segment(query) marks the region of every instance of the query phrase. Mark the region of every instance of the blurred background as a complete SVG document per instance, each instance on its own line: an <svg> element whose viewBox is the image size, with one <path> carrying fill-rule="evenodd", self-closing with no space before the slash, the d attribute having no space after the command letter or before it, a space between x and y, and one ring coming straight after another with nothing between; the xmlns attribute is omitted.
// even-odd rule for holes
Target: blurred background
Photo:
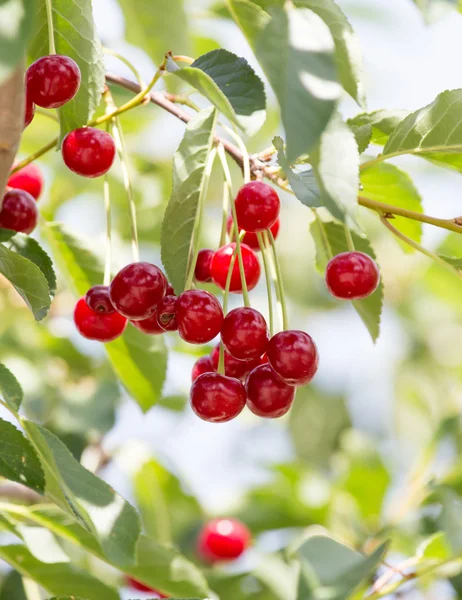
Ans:
<svg viewBox="0 0 462 600"><path fill-rule="evenodd" d="M419 537L432 531L432 516L418 511L421 498L412 497L412 477L424 474L460 484L462 431L458 418L462 402L462 282L421 255L404 252L375 216L363 209L362 220L377 253L385 286L385 304L380 338L375 346L354 309L331 299L314 264L314 246L309 233L310 212L293 197L281 194L283 205L278 243L288 300L291 326L310 332L320 349L320 368L313 384L299 391L291 415L276 421L264 421L246 411L234 422L218 425L204 423L193 415L187 404L191 367L198 356L210 348L186 346L175 336L169 337L169 367L163 402L146 414L120 389L105 359L103 346L83 340L73 327L72 312L76 300L63 281L48 318L38 325L12 289L1 280L0 358L24 386L26 415L52 428L79 457L88 443L100 444L113 458L101 473L127 499L140 503L138 468L149 458L172 520L175 541L188 553L203 514L238 515L257 536L256 549L234 567L237 571L260 565L261 555L284 547L293 538L294 528L320 524L358 548L387 523L400 523L393 542L397 559L413 554ZM395 108L414 110L428 104L443 90L462 87L462 75L457 58L462 55L462 15L450 11L428 26L412 0L338 0L358 34L363 49L368 109ZM171 158L183 135L184 125L152 105L125 114L122 119L131 158L143 258L160 264L159 239L161 221L171 188ZM101 181L79 178L64 168L58 153L38 161L46 177L46 191L39 205L44 219L62 221L75 233L87 238L92 249L104 257L105 221ZM422 197L424 212L441 218L462 215L460 175L415 158L400 158L395 162L411 174ZM217 17L208 1L186 0L192 57L221 46L247 58L262 76L240 31L229 19ZM156 67L148 54L126 41L123 11L115 0L94 0L94 10L103 44L129 58L148 81ZM130 261L130 234L125 193L118 165L111 170L115 255L114 270ZM210 188L203 245L215 249L219 240L221 184L217 176ZM52 137L54 124L39 115L25 134L19 155L27 156ZM424 226L424 245L460 257L462 245L456 236ZM278 130L278 115L270 87L268 119L262 131L248 143L252 152L267 147ZM405 598L456 598L455 587L440 583L426 591L410 592ZM266 312L266 293L264 283L251 294L254 306ZM117 59L107 55L107 70L132 78L130 73ZM346 118L361 111L347 98L341 108ZM159 516L154 505L143 510L152 512L154 535ZM235 187L240 186L240 175L235 169ZM446 432L436 441L434 433Z"/></svg>

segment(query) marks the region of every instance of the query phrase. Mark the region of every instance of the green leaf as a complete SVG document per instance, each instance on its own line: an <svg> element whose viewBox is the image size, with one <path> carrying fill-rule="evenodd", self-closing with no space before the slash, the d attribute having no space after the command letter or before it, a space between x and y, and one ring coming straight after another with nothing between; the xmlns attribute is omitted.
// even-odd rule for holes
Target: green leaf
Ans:
<svg viewBox="0 0 462 600"><path fill-rule="evenodd" d="M53 25L56 48L57 53L68 56L76 61L80 69L82 78L79 90L76 97L59 109L59 113L61 128L61 136L72 130L85 125L92 117L101 100L101 96L105 83L105 71L102 47L94 25L91 0L53 0L52 4L53 16ZM38 0L38 12L36 17L35 34L30 51L33 61L49 53L48 31L47 26L46 4L45 0Z"/></svg>
<svg viewBox="0 0 462 600"><path fill-rule="evenodd" d="M173 158L173 190L166 209L162 225L161 238L162 261L169 279L177 294L182 292L186 283L188 265L193 239L193 235L199 201L204 187L204 170L213 144L213 134L217 116L215 108L209 108L198 113L188 124L182 141Z"/></svg>
<svg viewBox="0 0 462 600"><path fill-rule="evenodd" d="M30 421L24 421L24 428L42 458L42 462L47 464L47 493L63 508L72 514L77 516L86 527L97 536L104 553L113 564L129 564L134 562L136 545L140 532L139 517L131 505L122 498L108 485L78 463L63 443L53 434L44 428ZM66 496L66 504L64 507L61 498L56 499L48 486L48 478L52 475Z"/></svg>
<svg viewBox="0 0 462 600"><path fill-rule="evenodd" d="M440 491L439 495L441 499L442 509L439 519L440 526L445 534L453 553L456 554L460 553L462 549L462 500L454 491L449 488L443 487Z"/></svg>
<svg viewBox="0 0 462 600"><path fill-rule="evenodd" d="M190 67L178 68L172 60L169 65L173 65L173 74L187 82L213 103L222 114L248 134L253 135L262 127L266 117L266 98L263 84L261 80L247 61L224 49L218 49L210 52L198 58Z"/></svg>
<svg viewBox="0 0 462 600"><path fill-rule="evenodd" d="M321 17L328 27L334 40L335 48L335 59L339 77L343 87L360 106L364 108L365 100L365 93L362 81L363 63L361 50L359 42L353 29L346 16L337 4L332 0L295 0L295 6L308 8Z"/></svg>
<svg viewBox="0 0 462 600"><path fill-rule="evenodd" d="M0 419L0 475L8 479L22 484L39 493L43 493L45 488L45 479L43 470L39 459L31 444L15 426L8 422Z"/></svg>
<svg viewBox="0 0 462 600"><path fill-rule="evenodd" d="M26 258L38 266L46 278L48 282L49 289L51 296L54 296L56 291L56 277L51 259L36 240L28 236L22 235L17 235L12 242L14 248L17 253Z"/></svg>
<svg viewBox="0 0 462 600"><path fill-rule="evenodd" d="M462 4L461 4L460 0L414 0L414 2L418 7L422 13L427 24L433 23L443 17L451 10L457 10L461 11Z"/></svg>
<svg viewBox="0 0 462 600"><path fill-rule="evenodd" d="M440 254L439 256L448 263L455 267L459 269L462 269L462 257L451 257Z"/></svg>
<svg viewBox="0 0 462 600"><path fill-rule="evenodd" d="M349 250L343 225L332 222L322 222L319 218L311 224L311 233L314 239L316 247L316 260L318 268L323 272L330 258L338 254ZM367 328L373 340L376 341L380 333L380 322L383 304L383 283L381 282L375 292L365 299L352 301L352 304L360 316ZM376 261L376 256L369 242L366 238L361 237L354 232L351 232L356 250L366 253Z"/></svg>
<svg viewBox="0 0 462 600"><path fill-rule="evenodd" d="M389 137L401 122L409 115L409 111L396 109L394 110L387 110L382 109L367 113L362 113L354 117L347 120L347 123L353 131L360 147L360 152L364 151L370 143L380 145L384 145L388 142ZM369 140L365 146L366 136L369 131Z"/></svg>
<svg viewBox="0 0 462 600"><path fill-rule="evenodd" d="M47 280L40 269L34 263L1 245L0 246L0 272L5 278L9 280L24 300L33 313L36 320L42 320L46 315L51 303L49 288Z"/></svg>
<svg viewBox="0 0 462 600"><path fill-rule="evenodd" d="M15 376L2 364L0 362L0 393L4 401L13 411L18 411L21 405L23 398L23 392L21 387Z"/></svg>
<svg viewBox="0 0 462 600"><path fill-rule="evenodd" d="M33 31L34 23L34 8L35 4L34 0L3 0L0 4L0 47L0 83L4 82L11 74L15 67L24 56Z"/></svg>
<svg viewBox="0 0 462 600"><path fill-rule="evenodd" d="M462 89L442 92L434 102L406 117L391 135L383 150L383 156L395 156L405 154L415 154L440 165L462 172L462 116L461 112L462 100Z"/></svg>
<svg viewBox="0 0 462 600"><path fill-rule="evenodd" d="M45 528L27 525L17 524L15 528L15 532L22 540L30 553L39 561L49 564L70 562L71 560L65 552L52 533Z"/></svg>
<svg viewBox="0 0 462 600"><path fill-rule="evenodd" d="M437 532L426 539L418 546L416 555L419 559L419 562L441 562L451 558L451 549L449 546L446 534L443 532Z"/></svg>
<svg viewBox="0 0 462 600"><path fill-rule="evenodd" d="M17 571L12 571L6 575L5 579L3 580L3 584L0 591L0 600L29 600L25 594L22 577Z"/></svg>
<svg viewBox="0 0 462 600"><path fill-rule="evenodd" d="M333 112L342 90L337 80L333 39L325 23L313 11L287 6L271 6L268 13L248 0L228 0L228 5L236 21L244 33L267 77L277 97L281 111L282 121L286 132L288 161L292 163L301 155L311 151L317 143Z"/></svg>
<svg viewBox="0 0 462 600"><path fill-rule="evenodd" d="M8 241L16 235L17 235L17 232L13 230L2 228L0 228L0 242L4 242Z"/></svg>
<svg viewBox="0 0 462 600"><path fill-rule="evenodd" d="M420 195L408 174L402 171L394 165L385 163L379 163L361 171L360 177L363 188L361 194L370 199L420 213L422 212L422 204ZM393 225L407 236L420 243L422 235L422 224L417 221L397 216L393 221ZM403 244L403 248L409 251L410 247L407 244Z"/></svg>
<svg viewBox="0 0 462 600"><path fill-rule="evenodd" d="M16 545L0 546L0 557L24 576L33 580L52 594L85 598L89 600L121 600L116 590L106 585L88 573L69 563L61 563L47 564L39 561L22 545Z"/></svg>

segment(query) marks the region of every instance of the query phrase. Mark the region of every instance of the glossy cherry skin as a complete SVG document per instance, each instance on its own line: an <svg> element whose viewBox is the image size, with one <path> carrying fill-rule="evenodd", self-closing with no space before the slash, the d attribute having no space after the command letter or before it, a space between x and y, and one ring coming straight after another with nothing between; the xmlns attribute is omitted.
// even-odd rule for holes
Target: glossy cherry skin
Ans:
<svg viewBox="0 0 462 600"><path fill-rule="evenodd" d="M208 522L200 531L197 543L197 550L202 559L211 563L221 561L229 561L236 560L246 551L250 544L251 540L251 534L247 527L241 522L235 519L215 519Z"/></svg>
<svg viewBox="0 0 462 600"><path fill-rule="evenodd" d="M165 331L176 331L178 328L175 308L177 297L173 295L169 295L164 297L159 304L156 310L156 315L157 321L160 327Z"/></svg>
<svg viewBox="0 0 462 600"><path fill-rule="evenodd" d="M126 576L127 585L136 590L142 592L153 593L160 598L169 598L166 596L157 590L146 585L142 583L131 577Z"/></svg>
<svg viewBox="0 0 462 600"><path fill-rule="evenodd" d="M194 344L201 344L209 342L219 334L223 321L223 313L222 308L217 298L208 292L201 290L189 290L182 293L178 298L175 306L178 326L178 331L181 338L187 342Z"/></svg>
<svg viewBox="0 0 462 600"><path fill-rule="evenodd" d="M204 373L197 378L193 383L190 392L190 400L191 406L196 415L202 419L209 422L220 423L226 422L231 420L238 416L245 406L246 394L243 384L237 379L216 373Z"/></svg>
<svg viewBox="0 0 462 600"><path fill-rule="evenodd" d="M42 173L39 167L35 163L30 163L18 171L12 174L8 179L7 186L16 189L20 189L29 193L36 200L38 200L43 190L44 185L44 181Z"/></svg>
<svg viewBox="0 0 462 600"><path fill-rule="evenodd" d="M339 254L330 260L327 266L325 277L327 288L331 295L338 299L347 299L351 300L364 298L372 294L378 287L380 280L380 273L377 265L373 259L365 253L354 251Z"/></svg>
<svg viewBox="0 0 462 600"><path fill-rule="evenodd" d="M24 130L31 123L35 115L35 105L32 100L30 94L26 87L25 96L24 121Z"/></svg>
<svg viewBox="0 0 462 600"><path fill-rule="evenodd" d="M89 289L85 297L85 300L88 306L95 312L100 313L109 314L115 311L115 309L110 299L109 287L104 285L96 285Z"/></svg>
<svg viewBox="0 0 462 600"><path fill-rule="evenodd" d="M157 314L157 309L151 316L146 319L138 320L132 320L131 323L138 329L144 333L150 335L160 335L165 333L165 329L161 327L158 321Z"/></svg>
<svg viewBox="0 0 462 600"><path fill-rule="evenodd" d="M175 295L175 292L173 286L169 283L168 282L165 294L167 296L171 295Z"/></svg>
<svg viewBox="0 0 462 600"><path fill-rule="evenodd" d="M260 246L258 240L256 232L246 232L242 240L243 244L244 243L254 250L260 250ZM272 234L275 240L278 236L280 225L280 219L278 218L275 222L270 228ZM230 214L227 221L227 229L228 235L232 235L231 234L233 227L233 218ZM234 233L232 236L232 240L236 239Z"/></svg>
<svg viewBox="0 0 462 600"><path fill-rule="evenodd" d="M193 383L200 375L206 373L210 373L215 372L214 366L213 366L211 357L208 355L199 358L195 363L192 370L191 375L191 379Z"/></svg>
<svg viewBox="0 0 462 600"><path fill-rule="evenodd" d="M310 382L313 378L317 371L319 358L316 346L311 337L305 332L298 330L287 330L274 335L270 340L267 349L267 355L269 363L282 380L290 385L304 385Z"/></svg>
<svg viewBox="0 0 462 600"><path fill-rule="evenodd" d="M286 414L292 405L295 395L296 388L282 381L269 364L262 364L251 371L247 379L246 385L247 397L247 406L253 413L259 416L269 418L277 418Z"/></svg>
<svg viewBox="0 0 462 600"><path fill-rule="evenodd" d="M141 320L146 319L152 315L161 301L164 297L167 284L166 277L158 267L150 263L144 262L137 262L128 265L119 271L110 285L110 297L115 309L130 320Z"/></svg>
<svg viewBox="0 0 462 600"><path fill-rule="evenodd" d="M226 282L229 269L236 245L234 242L220 248L215 252L211 266L212 281L219 287L224 290L226 286ZM244 244L241 244L241 248L246 282L249 291L255 287L260 279L261 269L257 255L253 250ZM241 293L242 289L238 258L236 256L232 272L230 287L230 292Z"/></svg>
<svg viewBox="0 0 462 600"><path fill-rule="evenodd" d="M259 364L259 359L245 360L239 360L230 355L225 349L224 359L225 375L229 377L233 377L237 379L243 380L253 368ZM217 344L210 355L214 371L218 371L220 344Z"/></svg>
<svg viewBox="0 0 462 600"><path fill-rule="evenodd" d="M69 169L79 175L86 177L93 178L98 177L106 173L112 165L115 157L116 149L113 139L109 133L90 127L82 127L67 134L63 141L61 150L64 162Z"/></svg>
<svg viewBox="0 0 462 600"><path fill-rule="evenodd" d="M81 298L77 303L74 312L74 322L79 333L85 338L102 342L108 342L117 338L124 332L127 323L127 319L115 311L108 314L95 312L86 303L85 298Z"/></svg>
<svg viewBox="0 0 462 600"><path fill-rule="evenodd" d="M254 309L246 307L241 307L232 310L226 316L224 320L221 332L222 340L227 350L234 358L242 360L257 358L264 354L269 340L269 333L266 321L262 314L258 311Z"/></svg>
<svg viewBox="0 0 462 600"><path fill-rule="evenodd" d="M194 274L195 278L198 282L208 282L212 281L211 270L211 265L213 257L215 253L212 249L203 249L199 251L198 255Z"/></svg>
<svg viewBox="0 0 462 600"><path fill-rule="evenodd" d="M24 233L29 234L35 229L38 219L38 212L35 199L26 191L13 189L6 192L3 198L3 203L0 212L0 227Z"/></svg>
<svg viewBox="0 0 462 600"><path fill-rule="evenodd" d="M278 218L280 210L280 200L278 195L274 189L266 183L259 181L252 181L242 186L237 195L235 201L237 220L240 229L250 232L258 232L272 227Z"/></svg>
<svg viewBox="0 0 462 600"><path fill-rule="evenodd" d="M75 61L69 57L61 55L51 55L42 57L33 63L28 69L26 75L26 85L32 101L37 105L44 108L58 108L62 106L72 99L77 93L80 87L81 75L80 69Z"/></svg>

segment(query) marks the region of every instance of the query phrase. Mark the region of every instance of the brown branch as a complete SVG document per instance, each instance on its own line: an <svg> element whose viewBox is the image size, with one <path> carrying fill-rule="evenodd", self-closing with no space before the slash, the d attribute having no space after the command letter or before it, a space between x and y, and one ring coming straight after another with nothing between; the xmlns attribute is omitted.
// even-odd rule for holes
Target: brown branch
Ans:
<svg viewBox="0 0 462 600"><path fill-rule="evenodd" d="M45 498L36 492L28 488L21 484L9 481L4 481L0 483L0 498L5 498L9 500L23 504L34 504L46 502Z"/></svg>

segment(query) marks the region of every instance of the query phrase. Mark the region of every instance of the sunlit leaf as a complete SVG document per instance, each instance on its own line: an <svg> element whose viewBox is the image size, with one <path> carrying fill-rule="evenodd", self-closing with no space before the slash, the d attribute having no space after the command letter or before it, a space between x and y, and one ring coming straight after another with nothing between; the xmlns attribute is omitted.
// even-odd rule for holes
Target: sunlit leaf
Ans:
<svg viewBox="0 0 462 600"><path fill-rule="evenodd" d="M45 488L45 479L43 470L39 459L31 444L15 426L8 422L0 419L0 475L8 479L22 484L41 494Z"/></svg>

